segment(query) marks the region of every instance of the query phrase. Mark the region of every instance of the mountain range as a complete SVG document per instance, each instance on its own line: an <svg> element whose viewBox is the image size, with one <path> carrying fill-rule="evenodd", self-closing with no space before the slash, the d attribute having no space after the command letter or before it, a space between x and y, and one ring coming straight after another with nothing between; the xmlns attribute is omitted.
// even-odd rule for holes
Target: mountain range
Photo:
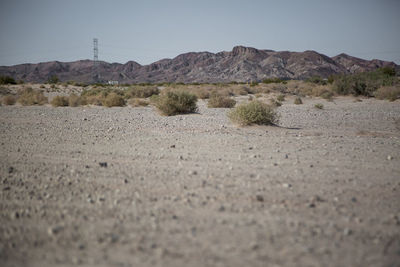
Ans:
<svg viewBox="0 0 400 267"><path fill-rule="evenodd" d="M95 66L93 60L82 60L71 62L63 62L55 61L32 64L23 64L11 66L0 66L0 76L10 76L17 80L40 83L47 81L51 76L55 75L62 81L72 81L88 83L103 81L117 81L121 83L137 83L146 82L157 83L161 82L208 83L239 81L237 82L260 81L267 78L298 79L306 79L314 76L327 77L331 75L355 73L369 71L382 67L390 66L399 69L398 65L393 62L378 60L366 60L342 54L333 57L329 57L315 51L294 52L284 51L262 50L250 47L236 46L230 51L225 51L217 53L203 52L191 52L182 54L172 59L163 59L148 65L141 65L134 61L130 61L124 64L99 61Z"/></svg>

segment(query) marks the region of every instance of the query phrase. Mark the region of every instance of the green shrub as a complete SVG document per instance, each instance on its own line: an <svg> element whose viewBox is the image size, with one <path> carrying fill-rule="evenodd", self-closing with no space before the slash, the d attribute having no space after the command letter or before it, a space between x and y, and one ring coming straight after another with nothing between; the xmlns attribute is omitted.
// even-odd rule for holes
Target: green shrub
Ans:
<svg viewBox="0 0 400 267"><path fill-rule="evenodd" d="M323 109L324 108L323 104L318 103L313 106L317 109Z"/></svg>
<svg viewBox="0 0 400 267"><path fill-rule="evenodd" d="M294 104L299 105L299 104L303 104L302 99L300 97L296 97L294 101Z"/></svg>
<svg viewBox="0 0 400 267"><path fill-rule="evenodd" d="M337 93L342 95L346 95L351 94L356 96L360 95L367 96L373 96L375 91L382 86L393 86L396 82L396 77L393 76L393 73L390 69L384 68L373 71L348 75L343 75L336 77L333 86L333 90Z"/></svg>
<svg viewBox="0 0 400 267"><path fill-rule="evenodd" d="M328 80L323 78L319 76L314 76L309 78L305 81L312 83L322 85L326 85L328 81Z"/></svg>
<svg viewBox="0 0 400 267"><path fill-rule="evenodd" d="M235 106L236 102L235 100L229 97L224 96L214 93L213 93L210 98L207 106L210 108L231 108Z"/></svg>
<svg viewBox="0 0 400 267"><path fill-rule="evenodd" d="M5 95L2 99L2 103L5 105L14 105L16 102L16 97L13 95Z"/></svg>
<svg viewBox="0 0 400 267"><path fill-rule="evenodd" d="M57 75L53 75L48 78L48 83L53 84L55 84L59 82L59 79Z"/></svg>
<svg viewBox="0 0 400 267"><path fill-rule="evenodd" d="M19 92L19 96L17 102L24 106L33 105L42 105L48 103L48 98L44 96L43 92L35 91L30 87L29 88L25 88L21 91Z"/></svg>
<svg viewBox="0 0 400 267"><path fill-rule="evenodd" d="M14 78L13 78L9 76L0 76L0 84L17 84L17 83Z"/></svg>
<svg viewBox="0 0 400 267"><path fill-rule="evenodd" d="M155 101L155 105L163 115L167 115L168 116L180 114L192 113L197 111L197 107L196 103L198 98L194 95L184 91L170 91L162 94L158 97L152 100Z"/></svg>
<svg viewBox="0 0 400 267"><path fill-rule="evenodd" d="M230 112L229 111L228 116L232 122L243 126L244 125L258 124L259 125L271 125L277 123L278 119L277 114L272 107L258 100L255 100L250 102L242 104L235 108Z"/></svg>
<svg viewBox="0 0 400 267"><path fill-rule="evenodd" d="M52 106L57 107L61 107L68 106L69 104L69 100L67 96L55 96L50 103Z"/></svg>
<svg viewBox="0 0 400 267"><path fill-rule="evenodd" d="M110 107L119 106L123 106L125 105L125 101L123 97L114 92L113 92L109 94L104 98L103 99L102 104L105 106Z"/></svg>
<svg viewBox="0 0 400 267"><path fill-rule="evenodd" d="M384 87L380 87L375 93L375 97L379 99L386 99L391 101L395 101L396 99L400 98L400 87L398 86L382 86Z"/></svg>
<svg viewBox="0 0 400 267"><path fill-rule="evenodd" d="M265 78L262 82L265 84L276 83L282 83L283 81L282 79L276 78L268 78L266 80Z"/></svg>

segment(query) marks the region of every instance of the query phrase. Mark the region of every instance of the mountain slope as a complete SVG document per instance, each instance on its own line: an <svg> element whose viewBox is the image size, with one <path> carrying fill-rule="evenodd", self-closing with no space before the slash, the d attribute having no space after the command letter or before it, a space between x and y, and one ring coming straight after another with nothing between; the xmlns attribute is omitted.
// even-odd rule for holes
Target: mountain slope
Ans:
<svg viewBox="0 0 400 267"><path fill-rule="evenodd" d="M133 61L128 62L124 64L116 63L99 62L95 69L91 60L83 60L72 62L60 62L56 61L34 64L24 64L12 66L0 66L0 75L9 75L18 80L23 80L27 82L45 82L51 75L57 75L61 81L71 80L90 83L99 80L105 81L114 80L124 83L155 82L219 82L242 81L258 81L266 78L305 79L314 76L328 77L329 75L351 73L367 71L386 66L399 67L392 62L377 60L365 60L344 54L338 55L332 58L314 51L297 52L264 50L241 46L235 46L232 51L215 53L205 52L192 52L179 55L172 59L163 59L148 65L143 66Z"/></svg>

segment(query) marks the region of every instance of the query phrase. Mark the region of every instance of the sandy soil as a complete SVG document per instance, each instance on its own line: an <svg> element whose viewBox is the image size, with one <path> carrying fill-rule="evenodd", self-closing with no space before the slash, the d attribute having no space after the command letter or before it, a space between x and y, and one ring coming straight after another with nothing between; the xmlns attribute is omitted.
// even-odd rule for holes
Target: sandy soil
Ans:
<svg viewBox="0 0 400 267"><path fill-rule="evenodd" d="M280 127L236 127L227 120L226 109L207 109L204 101L199 101L199 114L165 117L158 115L152 107L132 108L128 107L118 108L88 107L69 108L0 106L0 266L300 266L400 266L400 103L367 99L355 103L353 98L338 98L333 102L306 98L303 105L295 105L290 97L278 111L281 116ZM326 107L320 111L313 107L318 101Z"/></svg>

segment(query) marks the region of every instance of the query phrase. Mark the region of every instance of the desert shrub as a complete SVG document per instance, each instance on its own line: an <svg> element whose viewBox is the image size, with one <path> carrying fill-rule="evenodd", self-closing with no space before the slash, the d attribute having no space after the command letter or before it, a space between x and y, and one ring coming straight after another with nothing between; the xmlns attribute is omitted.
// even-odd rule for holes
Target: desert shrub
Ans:
<svg viewBox="0 0 400 267"><path fill-rule="evenodd" d="M69 104L69 100L67 96L55 96L50 103L52 106L57 107L61 107L68 106Z"/></svg>
<svg viewBox="0 0 400 267"><path fill-rule="evenodd" d="M69 102L69 106L74 107L80 106L81 105L85 105L86 103L86 99L75 94L71 94L69 97L68 102Z"/></svg>
<svg viewBox="0 0 400 267"><path fill-rule="evenodd" d="M59 82L59 79L57 75L53 75L48 78L48 83L53 84L55 84Z"/></svg>
<svg viewBox="0 0 400 267"><path fill-rule="evenodd" d="M13 95L5 95L2 99L2 103L5 105L14 105L16 102L16 97Z"/></svg>
<svg viewBox="0 0 400 267"><path fill-rule="evenodd" d="M257 86L259 83L256 81L252 81L250 84L251 87Z"/></svg>
<svg viewBox="0 0 400 267"><path fill-rule="evenodd" d="M47 88L43 85L40 85L41 90L42 89L43 89Z"/></svg>
<svg viewBox="0 0 400 267"><path fill-rule="evenodd" d="M249 95L247 94L251 91L250 88L249 88L245 86L241 86L243 87L233 88L231 92L232 92L233 95Z"/></svg>
<svg viewBox="0 0 400 267"><path fill-rule="evenodd" d="M281 95L278 95L277 99L280 103L281 102L285 101L285 95L284 94L279 94Z"/></svg>
<svg viewBox="0 0 400 267"><path fill-rule="evenodd" d="M324 108L323 104L318 103L313 106L317 109L323 109Z"/></svg>
<svg viewBox="0 0 400 267"><path fill-rule="evenodd" d="M282 83L283 81L282 79L276 78L269 78L265 79L261 82L265 84L276 83Z"/></svg>
<svg viewBox="0 0 400 267"><path fill-rule="evenodd" d="M391 101L395 101L396 99L400 98L400 87L398 86L382 86L384 87L380 87L375 93L375 97L379 99L386 99Z"/></svg>
<svg viewBox="0 0 400 267"><path fill-rule="evenodd" d="M94 105L101 106L103 105L103 97L100 95L95 95L83 96L81 95L82 100L86 102L86 104L90 105Z"/></svg>
<svg viewBox="0 0 400 267"><path fill-rule="evenodd" d="M356 96L360 95L369 96L373 96L375 91L382 86L393 86L396 82L396 78L393 74L393 72L386 68L373 71L348 75L344 75L336 77L333 86L334 91L339 94L346 95L351 94Z"/></svg>
<svg viewBox="0 0 400 267"><path fill-rule="evenodd" d="M198 88L194 88L190 90L190 92L196 95L198 99L208 99L210 97L210 93L211 89L202 87L196 87Z"/></svg>
<svg viewBox="0 0 400 267"><path fill-rule="evenodd" d="M233 99L229 97L224 96L217 94L213 93L215 94L212 94L208 102L208 105L206 105L210 108L232 108L236 103L237 102Z"/></svg>
<svg viewBox="0 0 400 267"><path fill-rule="evenodd" d="M137 86L139 87L135 87L129 88L126 92L126 96L129 98L147 98L152 96L153 95L157 95L161 92L160 91L157 87L153 86Z"/></svg>
<svg viewBox="0 0 400 267"><path fill-rule="evenodd" d="M128 104L133 107L146 106L150 105L149 104L149 101L143 99L137 98L132 98L128 100Z"/></svg>
<svg viewBox="0 0 400 267"><path fill-rule="evenodd" d="M123 97L120 95L114 92L111 93L107 95L107 96L103 98L102 104L107 107L122 106L123 106L125 105L125 101Z"/></svg>
<svg viewBox="0 0 400 267"><path fill-rule="evenodd" d="M193 94L183 91L170 91L162 94L158 97L154 99L155 105L163 115L167 115L168 116L180 114L192 113L197 111L197 107L196 103L198 98Z"/></svg>
<svg viewBox="0 0 400 267"><path fill-rule="evenodd" d="M19 92L19 96L17 102L24 106L33 105L42 105L48 103L48 98L44 96L43 92L37 91L35 91L30 87L26 88L23 89L23 90Z"/></svg>
<svg viewBox="0 0 400 267"><path fill-rule="evenodd" d="M277 100L272 98L271 100L270 98L270 102L272 106L277 107L282 106L282 103L281 102Z"/></svg>
<svg viewBox="0 0 400 267"><path fill-rule="evenodd" d="M319 76L314 76L309 78L305 81L312 83L322 85L326 85L328 80L323 78Z"/></svg>
<svg viewBox="0 0 400 267"><path fill-rule="evenodd" d="M17 83L14 78L13 78L9 76L0 76L0 84L17 84Z"/></svg>
<svg viewBox="0 0 400 267"><path fill-rule="evenodd" d="M300 97L296 97L294 101L294 104L299 105L299 104L303 104L302 99Z"/></svg>
<svg viewBox="0 0 400 267"><path fill-rule="evenodd" d="M320 98L321 96L324 100L325 99L329 101L332 101L333 95L333 93L329 91L325 90L327 91L325 91L320 94Z"/></svg>
<svg viewBox="0 0 400 267"><path fill-rule="evenodd" d="M249 125L253 124L264 125L269 125L274 124L278 122L278 118L277 114L272 107L258 100L255 100L250 102L244 103L235 108L230 112L229 111L228 116L232 122L241 125Z"/></svg>

